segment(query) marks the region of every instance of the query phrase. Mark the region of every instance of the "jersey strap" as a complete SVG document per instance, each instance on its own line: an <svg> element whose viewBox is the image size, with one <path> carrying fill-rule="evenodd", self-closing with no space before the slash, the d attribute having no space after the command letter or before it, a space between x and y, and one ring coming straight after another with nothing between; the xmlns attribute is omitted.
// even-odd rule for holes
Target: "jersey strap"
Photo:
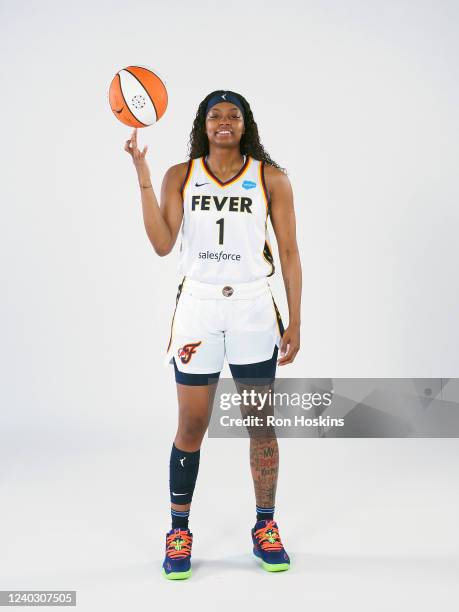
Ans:
<svg viewBox="0 0 459 612"><path fill-rule="evenodd" d="M183 199L185 196L185 190L189 183L192 173L195 161L194 159L190 159L188 163L186 174L183 182L181 186L180 192Z"/></svg>

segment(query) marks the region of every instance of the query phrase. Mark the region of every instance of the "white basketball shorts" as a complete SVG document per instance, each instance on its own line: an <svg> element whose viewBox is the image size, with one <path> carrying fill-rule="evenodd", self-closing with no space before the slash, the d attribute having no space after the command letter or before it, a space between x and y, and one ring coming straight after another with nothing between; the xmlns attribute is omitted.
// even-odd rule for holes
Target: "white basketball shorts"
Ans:
<svg viewBox="0 0 459 612"><path fill-rule="evenodd" d="M166 364L173 363L173 357L179 371L192 374L213 374L222 371L225 355L229 364L251 364L265 361L272 358L275 346L280 346L280 341L284 331L282 321L271 291L268 280L264 278L253 282L234 284L214 284L202 283L185 277L179 288L175 310L172 321L170 339L165 360Z"/></svg>

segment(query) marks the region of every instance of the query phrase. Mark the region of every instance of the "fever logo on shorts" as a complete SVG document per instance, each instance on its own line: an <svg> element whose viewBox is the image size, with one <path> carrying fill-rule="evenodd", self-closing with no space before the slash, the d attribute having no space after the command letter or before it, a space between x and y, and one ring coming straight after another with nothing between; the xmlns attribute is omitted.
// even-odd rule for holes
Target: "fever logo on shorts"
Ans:
<svg viewBox="0 0 459 612"><path fill-rule="evenodd" d="M178 349L178 356L183 364L187 364L191 360L192 356L196 351L197 347L203 342L201 341L194 343L189 343Z"/></svg>

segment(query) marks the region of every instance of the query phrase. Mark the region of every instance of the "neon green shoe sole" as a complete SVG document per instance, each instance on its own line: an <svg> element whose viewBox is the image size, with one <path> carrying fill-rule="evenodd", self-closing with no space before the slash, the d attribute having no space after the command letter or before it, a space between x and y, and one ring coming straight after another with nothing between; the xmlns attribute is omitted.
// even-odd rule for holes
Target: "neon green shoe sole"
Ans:
<svg viewBox="0 0 459 612"><path fill-rule="evenodd" d="M163 574L167 579L172 580L179 580L188 579L191 575L191 569L188 570L184 572L174 572L166 573L166 571L162 567Z"/></svg>
<svg viewBox="0 0 459 612"><path fill-rule="evenodd" d="M276 572L285 571L290 569L290 563L269 564L269 563L262 561L261 560L261 564L264 570L270 572Z"/></svg>

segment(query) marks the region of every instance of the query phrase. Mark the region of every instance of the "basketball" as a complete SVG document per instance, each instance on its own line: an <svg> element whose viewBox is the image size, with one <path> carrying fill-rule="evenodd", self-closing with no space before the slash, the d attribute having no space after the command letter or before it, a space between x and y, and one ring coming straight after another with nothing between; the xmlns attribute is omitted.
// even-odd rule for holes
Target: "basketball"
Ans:
<svg viewBox="0 0 459 612"><path fill-rule="evenodd" d="M119 121L131 127L141 128L149 126L157 122L165 113L168 101L167 91L164 83L158 75L148 68L139 66L128 66L117 73L111 82L109 89L109 101L112 112Z"/></svg>

